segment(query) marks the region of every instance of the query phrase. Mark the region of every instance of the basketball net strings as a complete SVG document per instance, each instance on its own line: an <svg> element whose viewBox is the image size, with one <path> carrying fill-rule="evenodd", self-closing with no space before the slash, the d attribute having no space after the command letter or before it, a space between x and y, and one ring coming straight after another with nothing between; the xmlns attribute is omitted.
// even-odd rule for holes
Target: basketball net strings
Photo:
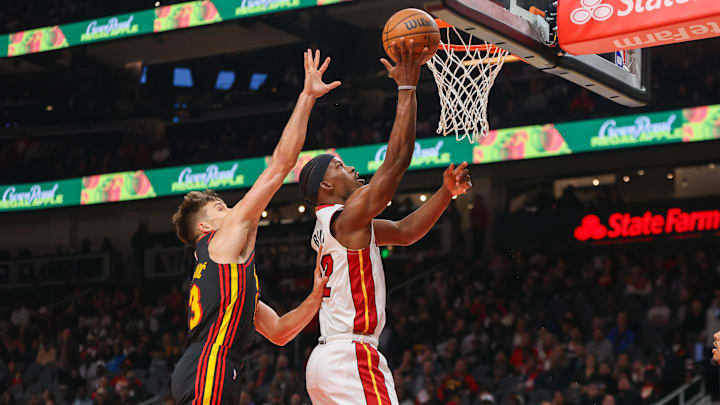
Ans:
<svg viewBox="0 0 720 405"><path fill-rule="evenodd" d="M470 143L474 143L481 136L486 136L489 130L489 125L487 119L487 104L490 91L498 74L502 67L509 52L484 41L485 47L472 46L472 36L466 42L454 26L447 29L446 44L451 44L451 29L459 40L464 51L457 51L451 48L445 48L442 43L439 50L427 64L433 74L438 90L441 108L437 132L444 136L454 133L458 141L467 137ZM490 49L485 52L481 49Z"/></svg>

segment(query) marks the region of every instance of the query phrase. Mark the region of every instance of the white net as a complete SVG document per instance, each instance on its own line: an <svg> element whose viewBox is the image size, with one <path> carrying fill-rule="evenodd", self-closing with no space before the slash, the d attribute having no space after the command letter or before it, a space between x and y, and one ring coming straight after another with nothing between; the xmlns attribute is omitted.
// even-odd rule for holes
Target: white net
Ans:
<svg viewBox="0 0 720 405"><path fill-rule="evenodd" d="M488 133L487 108L489 94L495 80L505 61L508 52L487 42L472 44L472 35L466 40L455 27L443 28L446 32L446 37L442 42L438 51L427 64L433 75L438 88L441 108L437 133L444 136L454 133L458 141L467 137L471 144ZM455 42L460 44L450 45Z"/></svg>

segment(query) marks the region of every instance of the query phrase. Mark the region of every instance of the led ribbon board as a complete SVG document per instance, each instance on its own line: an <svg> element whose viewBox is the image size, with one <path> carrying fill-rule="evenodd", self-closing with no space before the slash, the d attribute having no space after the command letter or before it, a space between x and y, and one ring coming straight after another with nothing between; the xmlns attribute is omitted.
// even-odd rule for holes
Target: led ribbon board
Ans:
<svg viewBox="0 0 720 405"><path fill-rule="evenodd" d="M638 147L704 141L720 139L720 105L714 105L678 110L564 123L540 125L494 130L472 147L451 137L418 138L408 171L443 168L451 164L466 161L473 165ZM213 189L218 190L249 188L270 162L270 156L183 166L94 175L78 178L46 182L0 186L0 212L136 200L182 194L195 190ZM316 155L323 153L335 154L348 165L355 166L361 175L374 174L385 159L387 144L373 144L352 147L307 151L301 153L296 165L285 180L286 184L297 183L302 166Z"/></svg>
<svg viewBox="0 0 720 405"><path fill-rule="evenodd" d="M180 3L136 12L65 24L38 28L0 35L0 57L12 57L104 41L120 39L135 36L218 23L225 21L252 17L260 15L345 2L350 0L207 0Z"/></svg>

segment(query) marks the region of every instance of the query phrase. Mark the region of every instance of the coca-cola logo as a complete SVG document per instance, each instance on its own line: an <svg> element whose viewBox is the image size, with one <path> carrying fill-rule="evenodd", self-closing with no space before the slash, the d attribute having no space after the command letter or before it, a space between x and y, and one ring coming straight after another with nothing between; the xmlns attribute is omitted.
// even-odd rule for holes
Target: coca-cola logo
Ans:
<svg viewBox="0 0 720 405"><path fill-rule="evenodd" d="M642 237L693 232L714 231L720 229L720 210L683 211L679 208L670 208L664 213L660 214L647 211L642 215L633 215L629 213L616 212L609 215L607 219L607 225L603 224L599 216L592 214L583 217L580 224L574 231L574 237L577 241L584 242L590 240L596 240L626 238Z"/></svg>

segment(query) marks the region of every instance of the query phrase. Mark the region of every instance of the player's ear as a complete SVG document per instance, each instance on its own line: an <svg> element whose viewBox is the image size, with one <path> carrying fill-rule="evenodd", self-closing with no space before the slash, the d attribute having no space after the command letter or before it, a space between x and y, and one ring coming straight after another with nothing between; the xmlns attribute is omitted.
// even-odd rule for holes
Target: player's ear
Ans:
<svg viewBox="0 0 720 405"><path fill-rule="evenodd" d="M330 183L324 180L320 183L320 188L325 190L331 193L334 188L334 186Z"/></svg>
<svg viewBox="0 0 720 405"><path fill-rule="evenodd" d="M197 229L202 233L208 233L212 231L214 229L208 225L210 224L208 224L202 221L197 224Z"/></svg>

